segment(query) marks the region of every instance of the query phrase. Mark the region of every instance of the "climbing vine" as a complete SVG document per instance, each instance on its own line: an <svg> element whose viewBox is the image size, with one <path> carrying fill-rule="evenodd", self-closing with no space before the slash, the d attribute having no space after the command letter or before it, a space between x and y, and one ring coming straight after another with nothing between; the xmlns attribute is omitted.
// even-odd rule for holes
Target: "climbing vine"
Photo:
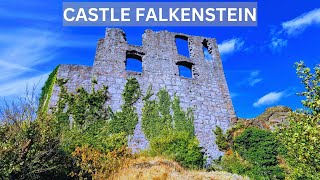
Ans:
<svg viewBox="0 0 320 180"><path fill-rule="evenodd" d="M194 131L194 118L192 108L185 111L181 108L179 98L175 95L172 101L166 89L161 89L157 94L157 98L152 100L153 93L151 87L149 87L145 97L143 98L144 102L144 106L142 110L142 128L147 138L150 142L150 155L163 155L173 159L179 162L184 166L190 168L198 168L202 166L204 162L203 154L199 146L199 142L196 137Z"/></svg>
<svg viewBox="0 0 320 180"><path fill-rule="evenodd" d="M180 99L176 96L174 96L174 98L172 102L172 108L173 114L174 128L178 131L183 131L188 132L190 136L193 136L195 132L194 131L194 117L193 110L190 108L188 108L186 112L182 110L181 106L180 105Z"/></svg>
<svg viewBox="0 0 320 180"><path fill-rule="evenodd" d="M82 87L77 89L75 93L68 93L66 87L63 85L67 83L67 80L62 79L58 79L57 82L61 89L60 96L55 114L59 122L66 125L68 124L69 120L72 120L72 124L80 127L84 129L94 122L100 120L104 120L108 119L109 115L108 109L104 106L106 102L109 98L108 93L108 88L105 86L98 90L96 90L94 86L98 83L94 80L92 80L91 92L89 92Z"/></svg>
<svg viewBox="0 0 320 180"><path fill-rule="evenodd" d="M132 105L137 102L141 95L140 85L139 84L136 78L128 78L122 96L124 103L121 107L121 111L115 113L110 123L111 128L111 132L115 133L124 132L128 135L132 135L135 127L138 122L138 116L136 112L136 108Z"/></svg>
<svg viewBox="0 0 320 180"><path fill-rule="evenodd" d="M166 89L161 89L157 94L157 100L150 100L153 94L150 86L144 99L144 106L142 110L142 126L145 134L148 139L150 139L157 136L163 132L172 131L181 131L188 132L189 135L194 136L194 118L192 109L189 108L186 112L181 108L179 98L175 95L172 101Z"/></svg>
<svg viewBox="0 0 320 180"><path fill-rule="evenodd" d="M57 73L60 65L59 65L51 72L43 87L42 86L42 91L39 100L39 105L38 112L41 113L45 113L48 109L49 101L51 97L52 92L54 84L55 84L57 77Z"/></svg>

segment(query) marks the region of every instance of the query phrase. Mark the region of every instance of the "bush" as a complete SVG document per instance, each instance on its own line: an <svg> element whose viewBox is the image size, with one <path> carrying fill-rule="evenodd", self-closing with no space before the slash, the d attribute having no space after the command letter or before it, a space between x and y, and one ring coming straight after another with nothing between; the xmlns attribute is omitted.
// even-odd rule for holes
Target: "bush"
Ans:
<svg viewBox="0 0 320 180"><path fill-rule="evenodd" d="M61 138L62 140L61 145L66 152L71 153L78 147L81 147L85 145L90 145L90 147L94 148L100 151L112 151L123 146L127 146L127 137L126 133L123 132L119 133L110 133L110 127L108 123L106 122L102 123L102 122L98 123L98 122L90 125L90 127L86 129L80 129L76 127L74 127L68 130L63 133Z"/></svg>
<svg viewBox="0 0 320 180"><path fill-rule="evenodd" d="M190 135L186 132L167 132L169 133L164 133L161 135L151 140L150 145L151 148L150 153L153 155L162 155L170 158L178 162L183 166L188 168L197 169L201 168L203 165L204 161L203 157L203 153L201 153L201 148L199 147L199 143L196 137L190 137Z"/></svg>
<svg viewBox="0 0 320 180"><path fill-rule="evenodd" d="M320 114L316 115L304 114L296 113L292 113L289 119L290 124L286 127L279 130L278 138L285 147L287 151L283 156L285 160L285 164L284 165L288 178L293 179L320 179L320 125L319 127Z"/></svg>
<svg viewBox="0 0 320 180"><path fill-rule="evenodd" d="M191 109L188 109L187 112L183 111L180 105L179 97L174 96L172 102L168 93L165 89L161 89L157 94L157 100L150 100L152 94L150 87L144 100L144 106L142 110L142 127L145 134L150 143L150 151L152 155L162 155L177 161L183 166L189 168L199 168L203 166L204 162L203 154L199 146L199 142L194 134L193 113Z"/></svg>
<svg viewBox="0 0 320 180"><path fill-rule="evenodd" d="M37 116L36 111L39 113L37 105L38 105L36 97L34 93L35 87L30 93L27 89L25 97L16 97L11 103L1 102L0 113L0 173L1 179L43 179L68 178L68 171L73 168L70 156L63 151L60 146L60 134L57 122L55 118L51 116L43 114Z"/></svg>
<svg viewBox="0 0 320 180"><path fill-rule="evenodd" d="M261 179L267 177L271 179L284 179L284 171L279 167L279 163L277 159L278 153L279 143L275 139L274 135L270 131L266 130L262 130L257 128L249 128L245 129L243 133L235 139L234 143L234 147L235 151L239 153L240 156L249 162L253 165L253 167L250 172L252 177L256 179ZM250 176L249 174L246 175Z"/></svg>
<svg viewBox="0 0 320 180"><path fill-rule="evenodd" d="M95 90L94 86L97 82L93 79L92 84L92 91L88 92L83 88L79 88L75 94L67 93L66 89L63 84L67 81L60 80L61 93L55 115L60 123L62 135L60 144L64 151L71 154L76 164L76 169L74 169L70 175L77 178L84 179L90 178L97 179L105 179L113 172L119 168L123 160L130 156L127 144L128 140L127 135L132 134L138 119L133 103L138 100L140 93L139 86L136 79L132 78L127 81L123 95L125 102L122 106L122 111L115 114L109 109L104 106L108 98L108 88L104 86L100 90ZM73 122L71 126L67 123L71 120Z"/></svg>
<svg viewBox="0 0 320 180"><path fill-rule="evenodd" d="M245 160L237 153L229 149L226 153L225 156L222 157L220 162L219 163L223 169L224 170L233 173L244 175L248 175L252 167L252 164Z"/></svg>
<svg viewBox="0 0 320 180"><path fill-rule="evenodd" d="M287 177L290 179L320 179L320 108L320 66L314 68L314 73L302 62L296 64L297 73L302 83L305 87L305 91L299 94L300 95L306 97L302 102L305 108L305 109L292 113L289 117L289 125L278 130L278 140L285 146L287 153L283 156L285 160L284 162L284 166L286 170Z"/></svg>
<svg viewBox="0 0 320 180"><path fill-rule="evenodd" d="M222 129L218 126L216 126L216 130L213 130L214 133L216 138L216 141L215 141L220 151L227 151L230 147L228 141L227 135L224 134Z"/></svg>
<svg viewBox="0 0 320 180"><path fill-rule="evenodd" d="M93 148L86 145L81 147L77 147L72 154L76 161L76 165L80 170L76 172L72 172L70 176L75 177L82 179L92 178L93 179L107 179L112 173L117 171L121 166L125 160L130 154L126 146L121 147L112 151L102 152L94 148Z"/></svg>
<svg viewBox="0 0 320 180"><path fill-rule="evenodd" d="M60 142L59 137L55 128L55 124L53 120L49 118L42 118L35 121L22 121L18 123L1 125L0 130L0 173L3 179L41 179L64 178L68 178L68 170L72 168L72 163L70 157L62 151L59 145Z"/></svg>

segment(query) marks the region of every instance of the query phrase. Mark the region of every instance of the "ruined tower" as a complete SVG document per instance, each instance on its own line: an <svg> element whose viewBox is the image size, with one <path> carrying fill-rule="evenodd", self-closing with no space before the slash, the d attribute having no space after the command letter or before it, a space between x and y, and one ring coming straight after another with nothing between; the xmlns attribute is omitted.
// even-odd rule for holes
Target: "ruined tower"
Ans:
<svg viewBox="0 0 320 180"><path fill-rule="evenodd" d="M64 78L69 79L66 86L69 91L73 92L80 86L90 89L92 77L96 78L100 87L104 85L108 86L110 95L109 106L115 111L120 109L122 102L121 94L128 77L135 77L139 82L143 95L151 84L154 92L158 92L162 88L166 88L172 98L175 93L180 99L181 107L185 108L190 107L194 108L195 124L195 133L198 138L209 161L222 155L215 144L215 138L212 131L217 125L225 130L229 127L231 118L235 117L234 111L225 78L216 40L212 38L202 37L164 31L155 32L151 30L146 30L142 37L143 46L135 46L127 43L125 33L120 29L111 28L106 30L105 38L99 40L94 61L93 66L69 65L61 65L59 68L57 78ZM141 99L136 103L137 111L140 119L135 129L133 137L130 138L129 145L134 151L147 148L148 144L141 127L141 111L143 104ZM126 70L127 58L134 58L142 62L142 72L134 72ZM178 53L175 38L182 38L188 42L189 58ZM50 107L55 106L58 100L59 91L59 87L55 84L49 104ZM182 77L178 68L182 66L191 70L192 78ZM207 48L212 57L210 60L206 59L204 54L203 47Z"/></svg>

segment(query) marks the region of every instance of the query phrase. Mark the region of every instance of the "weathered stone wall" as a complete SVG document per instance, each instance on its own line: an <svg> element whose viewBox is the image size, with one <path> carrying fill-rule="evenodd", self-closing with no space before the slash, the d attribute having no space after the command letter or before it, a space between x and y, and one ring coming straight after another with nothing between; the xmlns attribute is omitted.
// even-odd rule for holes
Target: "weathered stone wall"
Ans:
<svg viewBox="0 0 320 180"><path fill-rule="evenodd" d="M208 158L209 162L222 154L214 143L215 138L212 132L215 126L219 126L226 130L229 126L231 118L235 117L234 111L225 78L217 45L215 39L188 35L163 31L155 32L147 29L143 35L143 46L137 46L129 45L126 40L125 33L120 29L107 29L105 38L99 40L93 66L91 67L71 65L61 65L58 72L58 78L68 78L69 80L66 85L69 91L73 92L78 86L91 87L91 77L97 78L98 86L105 85L109 87L109 91L111 98L109 105L114 111L119 110L122 103L122 99L121 94L128 77L136 77L140 84L143 94L151 84L154 92L158 92L162 88L166 88L172 97L175 93L180 99L181 105L185 110L188 106L194 108L195 122L195 132ZM148 143L141 128L141 120L136 127L133 137L130 138L129 143L130 147L135 151L147 148ZM142 65L143 69L142 73L130 72L126 71L126 57L128 53L136 54L142 57ZM188 38L190 58L178 54L175 39L176 34ZM179 76L179 72L177 63L183 61L193 63L192 70L192 78L186 78ZM205 60L202 48L204 39L207 43L209 51L213 57L211 61ZM54 107L58 99L59 88L55 85L50 105ZM139 116L141 117L142 102L140 99L136 104Z"/></svg>

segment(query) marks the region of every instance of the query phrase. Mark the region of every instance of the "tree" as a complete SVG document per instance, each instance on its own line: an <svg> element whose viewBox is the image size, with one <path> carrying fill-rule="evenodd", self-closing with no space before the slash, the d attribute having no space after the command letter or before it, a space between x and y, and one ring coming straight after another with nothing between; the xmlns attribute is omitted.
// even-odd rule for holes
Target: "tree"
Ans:
<svg viewBox="0 0 320 180"><path fill-rule="evenodd" d="M68 179L68 169L72 169L72 163L68 155L67 156L59 146L60 140L60 136L55 119L51 116L42 114L37 116L37 98L32 90L30 94L28 90L25 96L16 99L10 103L5 103L5 105L0 108L0 122L3 122L0 126L0 170L1 178L6 179L53 179L58 178L63 179Z"/></svg>
<svg viewBox="0 0 320 180"><path fill-rule="evenodd" d="M306 67L303 61L298 63L296 63L297 74L305 88L305 91L298 94L306 98L302 102L305 108L292 113L289 117L289 125L281 128L279 130L278 138L287 150L287 154L284 154L286 172L289 179L320 179L320 115L320 66L314 68L314 73L312 73L310 68Z"/></svg>

